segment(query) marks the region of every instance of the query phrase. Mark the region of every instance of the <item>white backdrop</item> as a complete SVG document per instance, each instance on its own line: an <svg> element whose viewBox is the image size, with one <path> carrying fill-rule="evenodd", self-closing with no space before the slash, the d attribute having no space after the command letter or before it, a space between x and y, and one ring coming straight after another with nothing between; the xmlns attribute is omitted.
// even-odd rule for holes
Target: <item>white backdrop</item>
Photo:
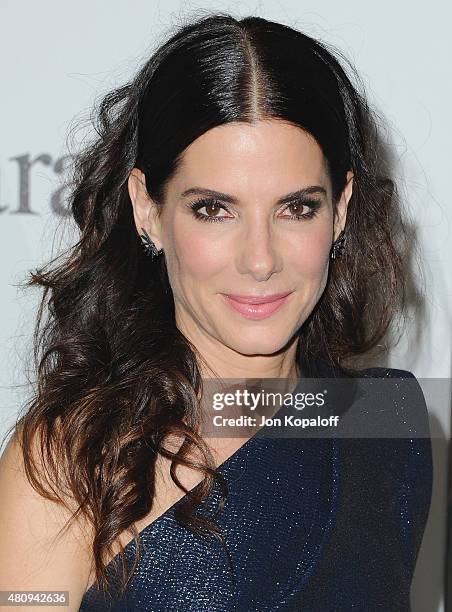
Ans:
<svg viewBox="0 0 452 612"><path fill-rule="evenodd" d="M253 14L284 22L337 46L350 58L362 76L371 102L385 119L394 157L393 169L421 246L425 278L426 310L421 321L416 320L391 356L387 365L410 370L419 378L451 378L451 236L452 206L450 202L451 152L451 39L449 29L452 11L444 2L434 1L417 8L414 3L382 0L376 4L353 0L343 3L327 0L247 2L163 2L139 0L132 2L80 0L74 4L48 1L22 3L3 0L1 5L0 40L2 74L0 162L1 317L0 336L0 435L13 420L25 397L24 384L37 296L32 293L18 293L15 285L24 280L27 270L45 262L64 209L58 181L70 120L88 114L94 98L127 80L165 35L168 28L184 18L216 10L242 16ZM434 447L434 497L413 586L413 612L443 611L443 559L445 552L447 440L450 434L450 401L446 397L429 405Z"/></svg>

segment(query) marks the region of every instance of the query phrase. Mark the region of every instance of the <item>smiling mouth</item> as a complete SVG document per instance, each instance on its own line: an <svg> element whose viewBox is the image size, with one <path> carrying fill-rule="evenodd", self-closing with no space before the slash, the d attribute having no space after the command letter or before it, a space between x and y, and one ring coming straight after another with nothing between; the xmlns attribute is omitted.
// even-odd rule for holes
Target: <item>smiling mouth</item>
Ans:
<svg viewBox="0 0 452 612"><path fill-rule="evenodd" d="M290 294L290 290L285 292L265 295L265 296L242 295L236 294L224 294L228 297L239 303L258 304L272 302L280 299Z"/></svg>
<svg viewBox="0 0 452 612"><path fill-rule="evenodd" d="M227 294L223 294L225 300L232 309L248 319L259 320L269 317L281 309L289 297L293 292L283 294L275 294L258 298L251 296L232 296Z"/></svg>

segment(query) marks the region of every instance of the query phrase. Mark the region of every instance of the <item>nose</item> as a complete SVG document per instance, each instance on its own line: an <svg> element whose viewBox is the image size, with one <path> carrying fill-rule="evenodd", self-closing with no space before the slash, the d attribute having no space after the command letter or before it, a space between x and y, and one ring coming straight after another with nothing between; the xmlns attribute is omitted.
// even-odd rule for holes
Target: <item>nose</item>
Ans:
<svg viewBox="0 0 452 612"><path fill-rule="evenodd" d="M238 236L238 243L236 247L236 263L237 269L240 274L249 274L257 281L266 281L273 274L282 270L282 259L279 242L270 221L261 214L258 219L256 215Z"/></svg>

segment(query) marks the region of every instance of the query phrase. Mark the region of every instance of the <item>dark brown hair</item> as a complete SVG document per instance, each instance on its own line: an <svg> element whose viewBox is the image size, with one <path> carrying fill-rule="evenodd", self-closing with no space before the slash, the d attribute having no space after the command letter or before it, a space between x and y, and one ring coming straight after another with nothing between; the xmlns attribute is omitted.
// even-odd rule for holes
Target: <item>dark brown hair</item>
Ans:
<svg viewBox="0 0 452 612"><path fill-rule="evenodd" d="M157 204L163 205L165 186L176 170L186 147L209 129L235 121L252 123L265 118L277 118L300 127L313 135L324 153L333 188L334 207L344 188L348 169L354 172L353 194L349 203L346 226L347 242L343 257L331 261L327 287L298 334L297 358L320 357L353 373L357 360L379 346L395 314L402 311L406 295L402 265L402 244L395 241L403 229L391 179L379 171L376 115L369 107L357 74L347 60L328 46L288 26L255 17L239 19L217 13L180 26L144 64L131 81L107 94L101 101L95 125L97 137L73 158L68 207L81 235L70 250L29 275L26 285L44 288L34 336L37 380L35 391L16 426L21 442L28 479L42 496L64 503L67 494L94 529L92 547L97 585L107 586L104 557L122 531L129 529L137 536L133 523L149 514L154 494L155 461L159 453L172 460L171 474L175 483L187 494L175 474L178 463L200 471L206 476L193 495L188 495L175 516L182 525L200 534L222 538L216 523L195 515L193 511L218 480L224 501L228 488L216 472L211 452L197 431L199 393L202 388L197 350L175 326L173 297L163 256L153 261L145 257L134 223L127 182L134 165L145 172L147 191ZM180 434L185 440L177 454L165 448L164 441L169 434ZM43 467L35 466L31 451L35 440ZM196 447L204 459L200 465L189 456Z"/></svg>

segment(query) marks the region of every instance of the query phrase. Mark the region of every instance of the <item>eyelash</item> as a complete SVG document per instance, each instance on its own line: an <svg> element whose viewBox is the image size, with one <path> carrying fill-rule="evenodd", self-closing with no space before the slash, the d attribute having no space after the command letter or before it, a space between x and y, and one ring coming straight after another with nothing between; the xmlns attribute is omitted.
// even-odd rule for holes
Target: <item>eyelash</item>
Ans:
<svg viewBox="0 0 452 612"><path fill-rule="evenodd" d="M219 201L213 198L201 198L189 204L195 218L201 221L212 222L222 222L230 217L208 217L210 216L198 212L200 208L211 205L219 206L222 209L228 212L226 207ZM304 200L299 200L287 204L286 209L294 205L303 206L307 206L311 208L309 212L304 214L292 215L286 218L292 221L301 221L314 218L317 214L318 210L322 203L320 200L314 199L308 199Z"/></svg>

